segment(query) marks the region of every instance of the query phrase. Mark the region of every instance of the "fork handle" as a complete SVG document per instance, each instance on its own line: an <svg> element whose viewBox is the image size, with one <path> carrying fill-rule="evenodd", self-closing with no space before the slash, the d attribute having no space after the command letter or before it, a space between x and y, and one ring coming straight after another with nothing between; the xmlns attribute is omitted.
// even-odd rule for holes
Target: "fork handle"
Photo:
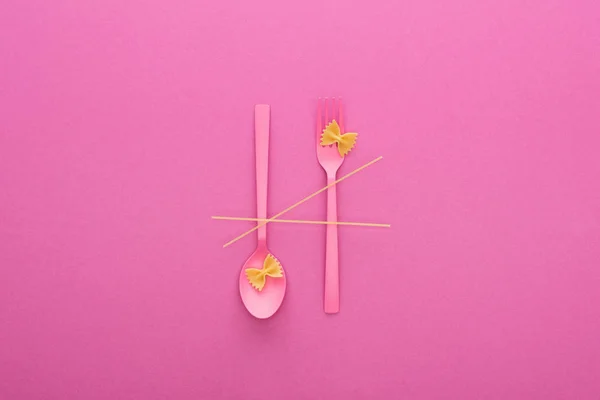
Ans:
<svg viewBox="0 0 600 400"><path fill-rule="evenodd" d="M324 313L335 313L339 312L339 281L338 248L338 234L337 225L329 224L326 229L326 253L325 276ZM327 222L337 222L337 211L336 184L327 189ZM328 177L328 185L332 183L336 180L335 175Z"/></svg>

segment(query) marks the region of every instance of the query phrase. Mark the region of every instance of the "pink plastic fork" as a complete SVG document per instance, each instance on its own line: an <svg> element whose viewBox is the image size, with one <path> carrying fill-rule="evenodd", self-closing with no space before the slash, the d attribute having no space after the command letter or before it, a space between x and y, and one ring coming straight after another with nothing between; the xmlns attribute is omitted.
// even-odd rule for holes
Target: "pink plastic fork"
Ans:
<svg viewBox="0 0 600 400"><path fill-rule="evenodd" d="M327 176L327 185L335 181L337 172L344 159L338 152L337 146L333 145L329 146L321 146L321 137L323 130L329 122L334 119L338 122L342 135L344 131L342 105L341 99L337 99L337 116L336 113L336 102L334 98L330 101L326 98L322 101L319 97L317 106L316 145L317 159L325 171ZM338 240L337 225L327 225L326 244L325 283L324 296L324 309L325 313L335 313L339 312L339 275L338 252ZM333 222L337 222L337 214L336 185L327 189L327 221ZM329 116L330 110L331 112L331 120ZM329 103L331 103L331 110L330 109Z"/></svg>

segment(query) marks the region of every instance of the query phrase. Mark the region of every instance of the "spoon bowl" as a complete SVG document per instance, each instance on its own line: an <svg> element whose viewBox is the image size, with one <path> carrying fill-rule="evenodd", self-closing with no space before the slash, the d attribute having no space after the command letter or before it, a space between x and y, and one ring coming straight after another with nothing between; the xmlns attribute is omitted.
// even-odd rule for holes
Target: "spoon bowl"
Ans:
<svg viewBox="0 0 600 400"><path fill-rule="evenodd" d="M245 263L241 271L239 279L239 288L241 298L247 310L256 318L263 319L271 317L279 308L284 298L286 287L286 276L285 271L282 266L283 277L277 278L266 277L266 283L261 292L251 286L245 274L246 268L253 268L262 269L265 258L270 253L266 246L259 246L257 249L248 259Z"/></svg>

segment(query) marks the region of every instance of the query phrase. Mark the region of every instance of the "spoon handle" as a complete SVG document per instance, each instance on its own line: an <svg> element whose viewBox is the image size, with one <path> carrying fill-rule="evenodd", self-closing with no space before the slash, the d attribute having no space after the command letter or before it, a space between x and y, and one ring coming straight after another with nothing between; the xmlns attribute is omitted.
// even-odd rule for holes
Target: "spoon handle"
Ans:
<svg viewBox="0 0 600 400"><path fill-rule="evenodd" d="M260 104L255 106L255 136L256 170L257 196L257 218L262 219L267 219L267 198L268 176L268 163L270 120L270 105ZM266 224L258 227L258 243L266 245Z"/></svg>

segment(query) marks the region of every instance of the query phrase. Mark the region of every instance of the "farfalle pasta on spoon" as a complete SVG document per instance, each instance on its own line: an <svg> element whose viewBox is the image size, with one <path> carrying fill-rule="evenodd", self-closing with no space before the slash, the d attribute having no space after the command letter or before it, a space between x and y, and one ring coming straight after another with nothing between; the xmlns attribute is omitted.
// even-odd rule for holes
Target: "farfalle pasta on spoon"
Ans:
<svg viewBox="0 0 600 400"><path fill-rule="evenodd" d="M283 277L283 273L282 269L281 264L273 255L269 254L265 258L262 269L252 268L246 268L245 273L247 278L249 282L256 290L260 291L264 288L266 281L267 276L274 278L279 278Z"/></svg>

